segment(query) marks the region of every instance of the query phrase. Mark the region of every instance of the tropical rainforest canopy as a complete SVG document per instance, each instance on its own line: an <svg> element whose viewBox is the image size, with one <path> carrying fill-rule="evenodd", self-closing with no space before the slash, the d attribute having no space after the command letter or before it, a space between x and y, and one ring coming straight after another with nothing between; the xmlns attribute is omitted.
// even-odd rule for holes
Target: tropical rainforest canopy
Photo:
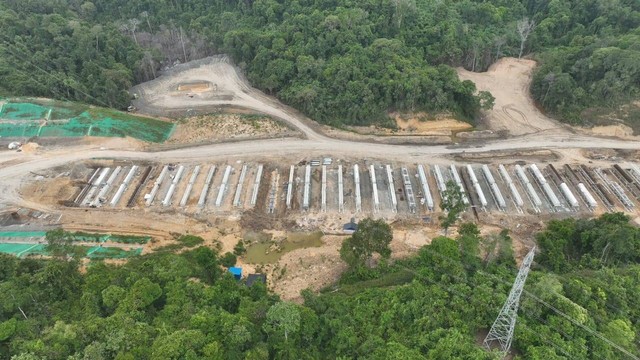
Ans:
<svg viewBox="0 0 640 360"><path fill-rule="evenodd" d="M501 56L531 55L541 62L531 86L532 96L548 113L578 124L586 107L613 109L638 97L640 86L640 3L634 0L492 0L488 1L376 0L334 0L330 1L270 0L223 1L219 0L54 0L8 0L0 2L0 94L54 97L88 102L123 109L129 104L128 87L154 77L162 67L225 52L243 69L253 85L273 95L318 121L334 125L388 123L387 111L412 111L449 112L472 122L482 106L491 106L490 94L478 93L473 83L458 80L454 67L461 66L474 71L484 71Z"/></svg>
<svg viewBox="0 0 640 360"><path fill-rule="evenodd" d="M0 257L0 359L28 360L37 359L284 359L499 359L499 354L485 351L479 342L493 322L510 291L517 269L508 232L481 237L475 224L461 224L456 239L438 237L413 257L394 262L388 261L386 224L372 221L350 243L353 247L370 247L355 260L337 285L320 294L304 291L302 305L281 301L260 283L247 287L222 269L218 252L195 244L180 254L161 252L138 257L118 266L93 261L82 274L77 260L64 258L45 260ZM640 289L640 230L629 224L629 218L621 214L609 214L593 220L552 221L538 236L540 247L523 293L513 344L517 359L621 359L639 355ZM365 264L374 251L383 257L376 268ZM354 259L351 253L342 257Z"/></svg>

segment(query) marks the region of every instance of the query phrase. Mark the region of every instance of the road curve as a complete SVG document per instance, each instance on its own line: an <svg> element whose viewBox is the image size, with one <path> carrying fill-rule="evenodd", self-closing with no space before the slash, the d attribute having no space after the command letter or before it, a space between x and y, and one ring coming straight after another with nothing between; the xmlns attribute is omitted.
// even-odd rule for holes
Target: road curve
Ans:
<svg viewBox="0 0 640 360"><path fill-rule="evenodd" d="M10 177L65 164L70 162L88 160L94 158L115 158L157 161L183 161L205 159L216 159L232 157L289 156L313 156L321 154L354 157L402 159L409 161L428 161L433 157L461 153L473 153L504 150L547 149L589 148L602 148L640 150L640 142L572 135L532 135L522 137L491 141L473 145L440 145L436 146L414 145L397 145L355 142L326 138L315 140L293 139L289 138L234 142L154 152L78 147L72 147L59 150L33 154L6 152L0 156L0 160L11 161L17 159L23 159L21 163L0 168L0 180L6 180Z"/></svg>
<svg viewBox="0 0 640 360"><path fill-rule="evenodd" d="M30 173L36 173L42 170L71 163L99 158L106 158L174 162L197 161L208 161L233 158L283 158L292 157L301 158L324 155L337 157L386 159L407 162L417 162L432 163L449 154L513 150L542 149L601 148L640 150L640 142L567 134L552 135L540 134L532 134L523 136L468 145L441 145L437 146L415 145L398 145L355 142L330 138L319 135L301 139L274 139L225 143L155 152L147 152L80 146L59 149L31 154L11 152L0 153L0 200L0 205L11 205L34 206L22 199L19 192L23 179Z"/></svg>

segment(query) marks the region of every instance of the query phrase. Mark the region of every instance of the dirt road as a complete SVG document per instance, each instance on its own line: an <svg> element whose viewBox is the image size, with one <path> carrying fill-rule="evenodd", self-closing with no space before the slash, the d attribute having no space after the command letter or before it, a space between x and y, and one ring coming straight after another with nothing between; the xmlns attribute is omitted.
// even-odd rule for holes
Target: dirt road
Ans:
<svg viewBox="0 0 640 360"><path fill-rule="evenodd" d="M97 158L108 158L173 162L197 160L213 160L256 157L306 157L327 155L337 157L354 157L399 160L406 162L419 162L432 163L445 160L441 156L458 153L485 152L497 150L550 149L593 148L640 149L640 142L571 135L549 135L536 134L525 136L487 142L481 145L469 146L406 146L352 142L321 137L320 139L277 139L219 144L157 152L144 152L125 150L119 150L82 146L66 148L54 151L28 154L11 152L2 154L5 166L0 169L0 205L19 205L24 203L17 191L26 175L45 169L75 162Z"/></svg>
<svg viewBox="0 0 640 360"><path fill-rule="evenodd" d="M179 66L154 80L136 86L130 90L139 98L133 102L136 107L144 112L156 115L166 115L170 113L181 113L186 114L189 110L210 109L216 106L226 105L253 110L285 121L302 132L307 139L314 140L325 139L324 135L318 133L309 126L311 122L291 108L281 103L277 100L250 86L248 82L241 74L237 68L232 65L226 56L216 56L192 62ZM179 91L180 84L200 82L209 84L209 88L203 91Z"/></svg>
<svg viewBox="0 0 640 360"><path fill-rule="evenodd" d="M496 80L479 86L480 90L486 85L491 92L505 86L511 73L519 74L512 80L514 88L505 88L506 94L496 94L497 110L509 115L509 119L499 119L514 134L518 128L522 135L500 140L488 141L476 144L437 146L413 145L396 145L360 142L330 138L316 131L309 121L294 110L250 86L235 67L224 57L202 59L175 69L153 81L136 86L132 91L138 95L138 103L142 106L160 111L202 107L225 104L252 109L285 120L305 134L306 139L287 138L226 143L154 152L144 152L132 150L107 149L94 145L80 145L54 150L46 150L30 153L0 152L0 205L35 206L24 201L18 192L24 178L30 173L53 167L94 158L109 158L171 162L187 162L193 160L205 160L209 161L254 158L305 158L320 156L327 156L369 159L373 158L425 163L444 162L443 156L457 153L486 152L497 150L609 148L616 149L640 149L640 142L573 134L563 129L559 129L557 123L537 112L526 92L526 86L532 67L530 62L514 59L501 60L487 73L472 76L497 76ZM192 89L188 92L177 90L182 86ZM522 118L512 124L510 118ZM511 103L521 97L516 106Z"/></svg>

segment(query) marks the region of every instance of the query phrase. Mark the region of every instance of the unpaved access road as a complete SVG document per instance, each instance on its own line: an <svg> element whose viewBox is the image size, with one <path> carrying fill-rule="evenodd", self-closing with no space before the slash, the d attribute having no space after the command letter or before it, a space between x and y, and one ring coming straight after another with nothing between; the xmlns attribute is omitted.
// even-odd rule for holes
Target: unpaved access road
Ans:
<svg viewBox="0 0 640 360"><path fill-rule="evenodd" d="M524 111L530 125L506 121L517 129L529 129L519 136L475 144L440 146L412 145L397 145L351 141L330 138L318 132L311 121L287 106L251 87L238 70L224 56L199 60L173 69L157 79L134 87L131 91L139 96L137 102L148 113L167 112L183 109L196 109L225 104L251 109L284 120L301 131L307 139L287 138L264 140L251 140L153 152L126 150L104 149L91 145L80 145L54 150L42 150L31 153L0 152L0 205L38 206L22 199L18 191L24 179L30 174L45 169L95 158L106 158L170 162L209 161L252 158L263 159L292 158L297 159L321 156L368 159L385 159L406 162L420 162L424 163L449 162L442 156L460 153L537 149L566 149L585 148L640 149L640 142L573 134L557 127L557 123L545 118L528 116L536 112L532 104L519 105L517 111ZM523 81L528 81L533 64L525 61L507 59L500 62L493 68L494 72L506 66L505 74L513 72L519 75L513 80L516 87L523 91ZM180 84L210 84L202 87L209 90L186 92L177 90ZM510 80L508 76L494 84L497 89ZM531 101L526 93L516 96L526 102ZM507 98L505 105L508 113L512 109ZM498 95L495 99L506 98L506 95Z"/></svg>
<svg viewBox="0 0 640 360"><path fill-rule="evenodd" d="M138 85L129 90L138 98L132 104L142 112L153 115L165 116L169 114L187 114L189 110L206 111L218 106L231 106L253 110L282 120L301 131L308 140L320 140L326 138L310 127L311 121L279 101L252 87L236 67L232 65L226 56L214 56L180 65L155 79ZM212 85L211 90L201 91L178 91L180 84L191 83L195 82L206 82Z"/></svg>
<svg viewBox="0 0 640 360"><path fill-rule="evenodd" d="M27 154L23 153L5 153L0 156L0 185L0 205L35 205L25 203L18 192L24 178L31 173L37 173L41 170L85 160L110 158L117 159L142 160L172 162L187 162L195 160L204 160L211 161L223 159L260 158L305 158L325 155L339 157L358 157L364 159L385 159L408 162L421 162L425 163L444 162L443 156L451 154L505 150L548 149L600 148L640 150L640 142L571 135L549 135L536 134L526 136L488 142L481 145L467 146L442 146L392 145L344 141L324 137L315 140L291 139L277 139L218 144L156 152L145 152L125 150L104 149L84 146L66 148L59 150Z"/></svg>

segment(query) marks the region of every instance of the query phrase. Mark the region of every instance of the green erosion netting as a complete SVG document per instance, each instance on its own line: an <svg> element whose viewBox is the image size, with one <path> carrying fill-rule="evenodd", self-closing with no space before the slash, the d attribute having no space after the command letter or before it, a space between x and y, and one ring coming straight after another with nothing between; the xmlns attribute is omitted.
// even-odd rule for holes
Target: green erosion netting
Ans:
<svg viewBox="0 0 640 360"><path fill-rule="evenodd" d="M151 240L151 236L146 236L124 235L110 235L108 238L109 241L117 243L136 244L145 244Z"/></svg>
<svg viewBox="0 0 640 360"><path fill-rule="evenodd" d="M86 257L92 259L120 259L137 256L141 254L142 250L141 248L138 249L126 250L118 248L112 248L96 246L95 247L81 246L75 246L74 249L76 253L81 253ZM42 244L7 243L0 243L0 253L5 253L14 255L20 257L25 257L31 255L51 255L45 250L46 245Z"/></svg>
<svg viewBox="0 0 640 360"><path fill-rule="evenodd" d="M112 242L130 244L145 244L151 240L151 236L124 235L89 233L77 231L79 232L69 232L72 242L98 242L103 243L108 241ZM43 238L46 236L46 232L42 231L0 231L0 238L27 238L34 237Z"/></svg>
<svg viewBox="0 0 640 360"><path fill-rule="evenodd" d="M37 237L42 237L46 236L46 232L42 231L0 231L0 238L16 238Z"/></svg>
<svg viewBox="0 0 640 360"><path fill-rule="evenodd" d="M71 232L67 234L70 236L73 242L98 242L102 243L107 242L123 243L128 244L145 244L151 240L151 236L124 235L108 234L92 233L88 233L79 231L77 232Z"/></svg>
<svg viewBox="0 0 640 360"><path fill-rule="evenodd" d="M118 248L94 247L87 252L86 257L93 259L120 259L124 258L137 256L141 254L142 248L129 250L125 250Z"/></svg>
<svg viewBox="0 0 640 360"><path fill-rule="evenodd" d="M33 244L11 243L0 243L0 253L5 253L12 254L18 256L24 256L32 250L36 250L38 248L42 249L45 246L41 244Z"/></svg>
<svg viewBox="0 0 640 360"><path fill-rule="evenodd" d="M30 137L34 136L51 137L75 137L88 136L111 137L124 137L128 136L148 142L164 142L169 138L175 128L175 124L155 119L136 116L108 109L80 107L80 105L67 104L63 106L51 106L22 102L11 103L5 103L0 113L0 120L26 120L15 122L6 122L0 123L0 137ZM49 118L55 122L49 122L46 126L41 126L41 121L47 116L49 109L53 109Z"/></svg>
<svg viewBox="0 0 640 360"><path fill-rule="evenodd" d="M42 105L30 103L5 103L0 112L0 119L17 120L35 120L44 119L49 111L50 108Z"/></svg>

